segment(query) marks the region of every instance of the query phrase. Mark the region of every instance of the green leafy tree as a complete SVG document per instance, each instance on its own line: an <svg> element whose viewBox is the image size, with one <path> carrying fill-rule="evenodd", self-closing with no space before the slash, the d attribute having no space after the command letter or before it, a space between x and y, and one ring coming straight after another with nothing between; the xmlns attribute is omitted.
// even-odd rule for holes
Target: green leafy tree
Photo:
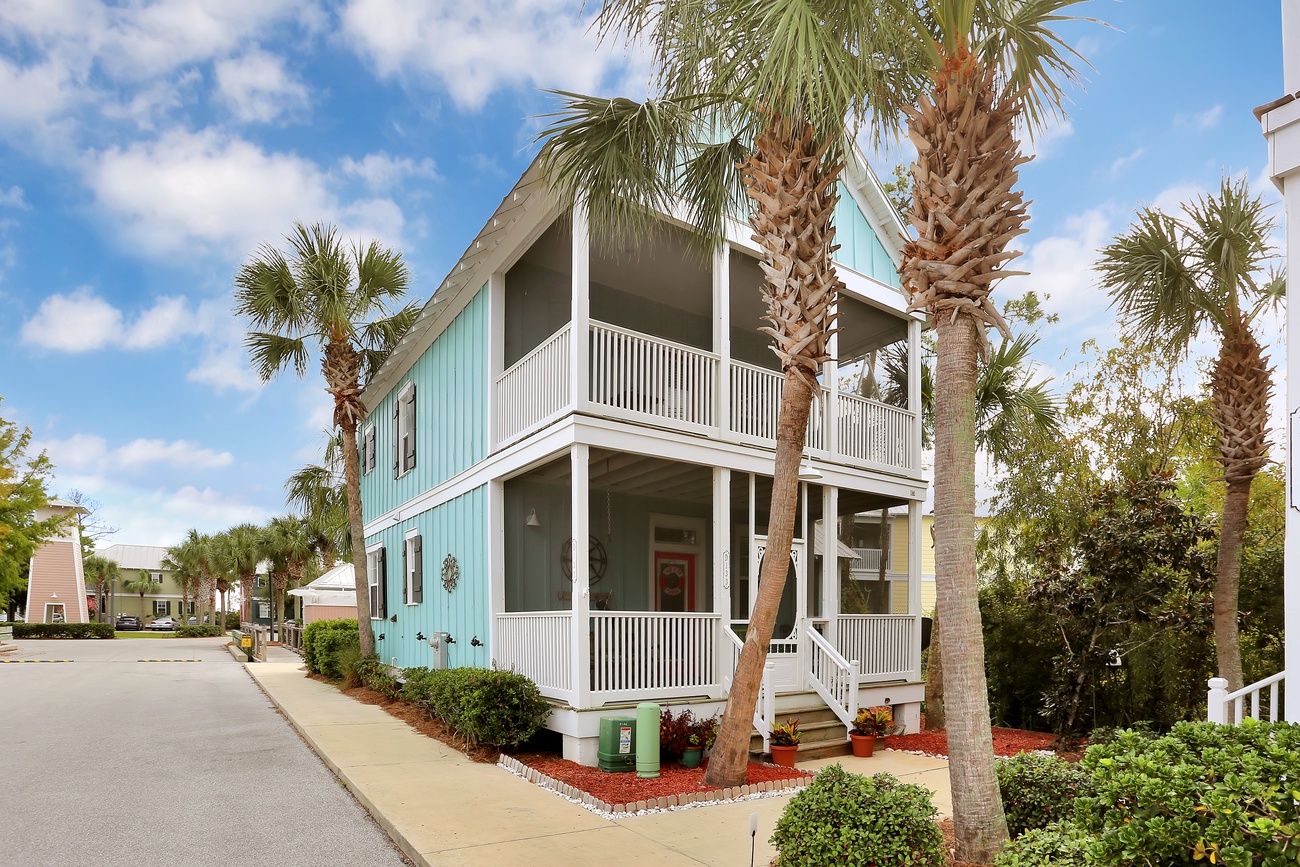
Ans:
<svg viewBox="0 0 1300 867"><path fill-rule="evenodd" d="M96 592L97 610L97 620L102 623L105 615L103 601L111 590L112 585L120 576L120 567L116 562L104 557L93 555L83 558L83 571L87 588L94 588Z"/></svg>
<svg viewBox="0 0 1300 867"><path fill-rule="evenodd" d="M26 589L30 559L41 544L58 533L68 519L59 516L38 521L37 511L48 506L51 498L48 489L53 473L53 466L44 453L33 456L27 454L32 435L29 429L0 418L0 608L6 609L12 619L18 600Z"/></svg>
<svg viewBox="0 0 1300 867"><path fill-rule="evenodd" d="M235 312L252 325L245 342L261 380L268 381L288 366L300 377L306 374L312 346L318 349L327 390L334 398L334 423L343 436L345 489L357 592L361 652L366 655L374 653L374 638L369 615L360 478L356 430L368 413L359 392L420 314L415 304L393 310L409 289L409 272L400 254L375 242L346 249L333 226L296 224L287 239L291 250L290 258L274 246L263 246L236 274Z"/></svg>
<svg viewBox="0 0 1300 867"><path fill-rule="evenodd" d="M1274 227L1261 198L1251 196L1246 181L1223 180L1217 195L1203 196L1184 206L1186 218L1176 218L1151 207L1140 211L1135 224L1104 248L1097 268L1128 333L1184 356L1195 338L1207 330L1219 339L1219 353L1210 374L1213 413L1219 457L1227 487L1222 516L1214 599L1215 642L1219 673L1234 691L1243 685L1238 619L1241 547L1246 532L1252 480L1267 461L1269 400L1272 389L1272 369L1254 332L1258 316L1284 299L1284 283L1277 274L1264 272L1274 255L1269 240Z"/></svg>

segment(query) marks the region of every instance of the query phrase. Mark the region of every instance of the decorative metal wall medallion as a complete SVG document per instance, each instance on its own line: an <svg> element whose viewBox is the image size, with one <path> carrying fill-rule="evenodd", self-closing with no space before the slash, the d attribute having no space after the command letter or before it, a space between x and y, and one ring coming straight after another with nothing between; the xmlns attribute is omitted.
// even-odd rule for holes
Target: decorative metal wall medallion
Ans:
<svg viewBox="0 0 1300 867"><path fill-rule="evenodd" d="M457 585L460 575L460 570L456 559L453 554L448 554L443 562L441 572L441 578L444 589L449 593L453 591Z"/></svg>

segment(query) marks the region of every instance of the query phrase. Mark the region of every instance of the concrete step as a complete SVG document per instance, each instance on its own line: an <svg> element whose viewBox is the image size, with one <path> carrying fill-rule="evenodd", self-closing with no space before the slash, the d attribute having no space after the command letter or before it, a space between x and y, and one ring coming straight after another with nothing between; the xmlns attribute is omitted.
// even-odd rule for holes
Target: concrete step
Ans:
<svg viewBox="0 0 1300 867"><path fill-rule="evenodd" d="M805 748L819 747L826 743L847 743L847 727L831 712L832 719L809 723L804 723L804 718L800 718L800 730L802 737L800 744L802 754ZM762 752L762 735L756 730L751 730L750 752Z"/></svg>

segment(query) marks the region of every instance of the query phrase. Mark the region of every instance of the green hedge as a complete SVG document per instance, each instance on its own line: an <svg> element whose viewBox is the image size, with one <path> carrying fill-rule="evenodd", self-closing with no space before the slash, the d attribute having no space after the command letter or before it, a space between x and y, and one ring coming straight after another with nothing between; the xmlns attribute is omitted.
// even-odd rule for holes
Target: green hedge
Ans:
<svg viewBox="0 0 1300 867"><path fill-rule="evenodd" d="M915 865L919 867L942 867L946 862L942 834L935 820L936 814L929 790L919 785L902 783L886 773L868 777L847 773L837 764L823 769L811 784L790 800L778 821L771 840L778 850L776 867L821 867L825 865Z"/></svg>
<svg viewBox="0 0 1300 867"><path fill-rule="evenodd" d="M1092 867L1088 854L1094 839L1072 822L1064 821L1037 828L1027 830L1008 845L994 860L994 867Z"/></svg>
<svg viewBox="0 0 1300 867"><path fill-rule="evenodd" d="M14 639L29 638L90 639L111 639L115 637L115 630L113 624L105 623L12 623Z"/></svg>
<svg viewBox="0 0 1300 867"><path fill-rule="evenodd" d="M308 625L303 632L303 656L308 669L331 679L337 679L343 676L342 664L345 651L359 649L358 623L355 618L318 621Z"/></svg>
<svg viewBox="0 0 1300 867"><path fill-rule="evenodd" d="M477 668L438 670L412 668L405 671L405 683L401 691L402 698L443 722L455 733L463 737L472 745L485 744L501 748L516 746L529 740L544 724L552 709L533 682L525 676L510 672Z"/></svg>
<svg viewBox="0 0 1300 867"><path fill-rule="evenodd" d="M224 634L215 624L191 624L176 626L175 633L177 637L214 637Z"/></svg>
<svg viewBox="0 0 1300 867"><path fill-rule="evenodd" d="M360 658L355 664L353 669L364 684L391 699L399 699L403 685L393 674L388 664L380 660L376 654Z"/></svg>
<svg viewBox="0 0 1300 867"><path fill-rule="evenodd" d="M1032 753L1021 753L1015 757L997 761L996 772L1011 837L1017 837L1028 830L1043 827L1049 824L1072 816L1074 798L1092 794L1093 790L1090 774L1083 768L1054 756Z"/></svg>

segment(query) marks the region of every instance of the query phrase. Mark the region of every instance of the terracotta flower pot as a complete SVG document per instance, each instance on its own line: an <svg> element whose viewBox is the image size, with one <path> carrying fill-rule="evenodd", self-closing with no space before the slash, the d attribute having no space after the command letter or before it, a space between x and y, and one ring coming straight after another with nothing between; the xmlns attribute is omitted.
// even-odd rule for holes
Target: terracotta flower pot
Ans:
<svg viewBox="0 0 1300 867"><path fill-rule="evenodd" d="M774 765L788 767L794 767L796 754L798 749L797 745L784 746L772 744L770 748Z"/></svg>
<svg viewBox="0 0 1300 867"><path fill-rule="evenodd" d="M877 735L862 735L855 733L850 733L854 757L865 758L872 757L877 740Z"/></svg>
<svg viewBox="0 0 1300 867"><path fill-rule="evenodd" d="M701 764L703 752L702 748L688 748L682 754L680 764L687 768L696 768Z"/></svg>

